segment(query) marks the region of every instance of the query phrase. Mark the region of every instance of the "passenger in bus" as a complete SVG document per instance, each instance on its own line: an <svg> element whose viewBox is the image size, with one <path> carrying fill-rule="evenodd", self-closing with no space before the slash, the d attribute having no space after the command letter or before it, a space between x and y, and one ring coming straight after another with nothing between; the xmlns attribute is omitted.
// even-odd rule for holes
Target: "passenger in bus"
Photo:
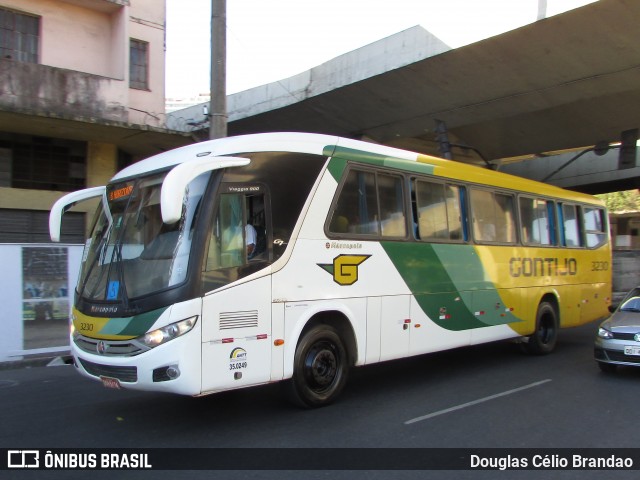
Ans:
<svg viewBox="0 0 640 480"><path fill-rule="evenodd" d="M247 223L245 227L245 240L247 252L247 258L250 259L257 253L256 249L257 241L257 234L256 230L253 225Z"/></svg>
<svg viewBox="0 0 640 480"><path fill-rule="evenodd" d="M346 216L342 215L334 215L331 223L330 230L335 233L347 233L349 230L349 221Z"/></svg>

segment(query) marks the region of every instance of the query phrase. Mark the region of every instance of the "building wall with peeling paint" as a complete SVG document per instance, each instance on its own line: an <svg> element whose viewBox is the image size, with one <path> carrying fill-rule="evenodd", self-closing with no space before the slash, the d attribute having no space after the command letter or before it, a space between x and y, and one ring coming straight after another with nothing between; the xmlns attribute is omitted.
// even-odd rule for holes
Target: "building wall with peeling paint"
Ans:
<svg viewBox="0 0 640 480"><path fill-rule="evenodd" d="M164 126L164 53L165 5L163 1L151 0L0 0L0 7L40 18L38 63L25 63L6 58L0 59L0 108L62 116L85 117L160 127ZM129 41L132 38L149 43L148 61L148 89L140 90L129 88Z"/></svg>
<svg viewBox="0 0 640 480"><path fill-rule="evenodd" d="M68 348L66 308L56 296L57 315L41 317L47 322L38 322L32 308L22 300L27 253L53 252L52 259L60 252L66 252L60 268L69 272L64 292L72 292L85 235L97 202L80 203L64 216L62 245L48 245L48 213L53 203L67 191L104 184L122 167L136 160L192 142L189 136L165 129L164 72L165 2L161 0L0 0L3 38L11 40L0 43L0 183L0 257L6 270L1 282L0 303L7 308L0 325L7 334L0 341L0 362L34 354L37 350L56 351ZM130 39L147 42L147 88L130 88ZM54 328L55 337L42 336ZM32 306L49 300L35 299ZM29 35L27 46L22 35ZM31 341L34 334L42 341Z"/></svg>

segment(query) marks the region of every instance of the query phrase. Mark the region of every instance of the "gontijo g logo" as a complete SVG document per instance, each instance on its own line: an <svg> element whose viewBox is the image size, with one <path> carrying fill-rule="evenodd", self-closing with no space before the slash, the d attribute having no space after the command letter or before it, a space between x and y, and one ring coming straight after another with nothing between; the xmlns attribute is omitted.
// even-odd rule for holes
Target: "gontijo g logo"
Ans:
<svg viewBox="0 0 640 480"><path fill-rule="evenodd" d="M358 266L368 259L372 255L357 255L344 254L334 257L333 264L319 264L317 265L329 273L333 275L334 281L340 285L345 286L352 285L358 281Z"/></svg>

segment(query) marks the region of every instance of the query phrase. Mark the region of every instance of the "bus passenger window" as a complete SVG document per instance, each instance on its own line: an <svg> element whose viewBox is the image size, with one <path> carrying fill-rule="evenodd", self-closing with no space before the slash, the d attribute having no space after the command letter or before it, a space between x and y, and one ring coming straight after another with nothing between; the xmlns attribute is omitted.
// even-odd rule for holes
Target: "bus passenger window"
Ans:
<svg viewBox="0 0 640 480"><path fill-rule="evenodd" d="M402 178L397 176L378 174L378 200L380 209L381 231L383 237L406 237L406 223L404 209L404 198L402 184Z"/></svg>
<svg viewBox="0 0 640 480"><path fill-rule="evenodd" d="M447 200L445 196L445 188L443 184L421 181L416 181L418 230L419 237L424 240L445 240L449 238L447 208Z"/></svg>
<svg viewBox="0 0 640 480"><path fill-rule="evenodd" d="M578 247L582 246L582 243L580 231L580 226L578 220L579 219L577 210L577 206L564 204L562 206L562 223L561 227L563 230L564 246L571 247Z"/></svg>
<svg viewBox="0 0 640 480"><path fill-rule="evenodd" d="M330 231L336 233L345 233L349 232L349 221L347 216L341 215L336 212L333 216L330 226Z"/></svg>
<svg viewBox="0 0 640 480"><path fill-rule="evenodd" d="M584 227L586 235L586 243L588 248L594 248L604 243L607 239L604 217L604 212L602 209L590 208L584 208Z"/></svg>
<svg viewBox="0 0 640 480"><path fill-rule="evenodd" d="M266 200L264 194L253 194L245 196L246 222L245 228L246 234L246 238L247 258L252 261L263 260L268 260L269 254L267 244Z"/></svg>
<svg viewBox="0 0 640 480"><path fill-rule="evenodd" d="M449 240L463 240L462 216L462 212L460 204L461 195L460 194L460 187L451 185L447 185L445 188L447 211L447 217L449 233Z"/></svg>
<svg viewBox="0 0 640 480"><path fill-rule="evenodd" d="M219 212L213 227L214 231L211 237L210 249L207 261L207 270L238 266L244 263L245 255L245 232L243 214L243 196L235 194L226 194L220 196L220 203Z"/></svg>
<svg viewBox="0 0 640 480"><path fill-rule="evenodd" d="M329 225L329 232L340 234L378 234L377 215L377 200L375 182L375 174L371 172L364 172L356 170L351 170L339 194Z"/></svg>
<svg viewBox="0 0 640 480"><path fill-rule="evenodd" d="M471 189L471 201L473 228L475 240L480 242L511 243L515 243L516 239L515 224L514 205L513 196L508 194L496 193L484 190L475 189Z"/></svg>
<svg viewBox="0 0 640 480"><path fill-rule="evenodd" d="M521 224L521 231L523 243L535 245L551 245L553 242L553 237L551 229L553 224L553 218L549 216L553 215L553 209L547 205L551 203L543 200L525 197L521 197L519 201Z"/></svg>
<svg viewBox="0 0 640 480"><path fill-rule="evenodd" d="M417 228L418 238L425 240L451 240L458 241L463 239L462 218L460 199L460 187L431 182L416 180L415 187L417 198L416 204Z"/></svg>
<svg viewBox="0 0 640 480"><path fill-rule="evenodd" d="M407 232L402 177L369 171L360 171L353 168L348 174L335 203L328 227L329 232L344 235L370 235L388 237L406 237Z"/></svg>
<svg viewBox="0 0 640 480"><path fill-rule="evenodd" d="M351 226L349 230L352 233L368 234L379 235L377 196L375 181L375 174L372 172L358 172L354 171L350 175L353 182L351 185L355 194L355 201L354 205L356 209L353 216L350 220Z"/></svg>
<svg viewBox="0 0 640 480"><path fill-rule="evenodd" d="M378 234L377 213L377 198L375 180L375 173L359 171L354 169L349 172L340 192L334 208L329 227L329 232L340 234Z"/></svg>

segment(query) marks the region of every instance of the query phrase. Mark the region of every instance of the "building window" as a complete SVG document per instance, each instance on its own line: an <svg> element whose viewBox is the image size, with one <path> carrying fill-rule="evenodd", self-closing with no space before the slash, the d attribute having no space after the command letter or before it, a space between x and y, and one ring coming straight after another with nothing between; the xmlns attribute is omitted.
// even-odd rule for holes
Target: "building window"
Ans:
<svg viewBox="0 0 640 480"><path fill-rule="evenodd" d="M0 239L0 243L51 243L48 226L49 212L43 211L8 209L0 208ZM61 243L83 244L85 239L85 214L77 212L67 212L62 216Z"/></svg>
<svg viewBox="0 0 640 480"><path fill-rule="evenodd" d="M128 153L118 149L117 156L117 170L118 172L131 165L135 163L132 155L128 154Z"/></svg>
<svg viewBox="0 0 640 480"><path fill-rule="evenodd" d="M149 44L143 41L131 39L130 42L130 88L144 90L148 90L148 56Z"/></svg>
<svg viewBox="0 0 640 480"><path fill-rule="evenodd" d="M11 187L12 167L12 153L11 149L5 148L0 148L0 187Z"/></svg>
<svg viewBox="0 0 640 480"><path fill-rule="evenodd" d="M6 59L11 59L23 62L38 63L39 28L40 17L24 14L2 8L0 8L0 57Z"/></svg>
<svg viewBox="0 0 640 480"><path fill-rule="evenodd" d="M86 187L86 142L4 133L0 132L0 186L15 188L61 191L73 191Z"/></svg>

